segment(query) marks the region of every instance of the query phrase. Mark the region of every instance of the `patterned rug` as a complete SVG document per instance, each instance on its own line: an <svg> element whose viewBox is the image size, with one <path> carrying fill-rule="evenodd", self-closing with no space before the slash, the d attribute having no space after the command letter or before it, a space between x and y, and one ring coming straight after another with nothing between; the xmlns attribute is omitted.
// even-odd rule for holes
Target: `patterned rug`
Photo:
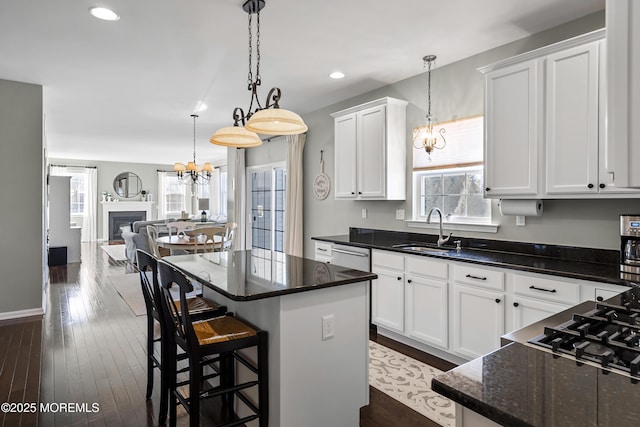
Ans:
<svg viewBox="0 0 640 427"><path fill-rule="evenodd" d="M370 356L369 369L369 381L370 385L411 408L442 426L451 427L455 426L455 403L430 389L431 378L443 372L437 369L369 340L369 352Z"/></svg>

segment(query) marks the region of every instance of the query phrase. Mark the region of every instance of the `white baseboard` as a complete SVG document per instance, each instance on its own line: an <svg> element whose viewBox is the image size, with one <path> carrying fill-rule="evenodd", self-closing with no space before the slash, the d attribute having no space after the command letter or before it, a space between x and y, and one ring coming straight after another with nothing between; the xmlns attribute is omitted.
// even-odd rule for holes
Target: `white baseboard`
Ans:
<svg viewBox="0 0 640 427"><path fill-rule="evenodd" d="M45 314L43 308L33 308L35 309L30 309L8 312L0 313L0 321L7 320L36 316L41 316Z"/></svg>

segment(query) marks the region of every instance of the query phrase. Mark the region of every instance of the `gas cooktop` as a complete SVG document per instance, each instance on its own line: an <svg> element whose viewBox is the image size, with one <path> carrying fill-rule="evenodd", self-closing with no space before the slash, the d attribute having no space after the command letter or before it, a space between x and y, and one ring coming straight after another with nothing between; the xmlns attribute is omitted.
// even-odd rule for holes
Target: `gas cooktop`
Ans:
<svg viewBox="0 0 640 427"><path fill-rule="evenodd" d="M597 304L595 309L582 314L574 314L571 320L555 327L545 327L543 334L528 341L531 343L549 349L555 354L575 359L579 363L596 364L604 369L629 375L635 380L640 380L640 293L636 287L609 301Z"/></svg>

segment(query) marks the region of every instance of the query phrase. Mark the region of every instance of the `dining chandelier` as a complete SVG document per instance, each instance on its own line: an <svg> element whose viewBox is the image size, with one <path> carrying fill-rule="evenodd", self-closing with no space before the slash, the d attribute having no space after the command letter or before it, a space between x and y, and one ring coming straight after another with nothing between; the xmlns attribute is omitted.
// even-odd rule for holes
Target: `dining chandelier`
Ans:
<svg viewBox="0 0 640 427"><path fill-rule="evenodd" d="M432 65L436 59L436 55L428 55L423 57L423 63L426 68L427 66L427 124L413 129L413 144L416 149L424 149L431 161L431 154L434 149L443 149L446 145L446 140L444 136L446 129L441 128L434 134L431 109L431 73Z"/></svg>
<svg viewBox="0 0 640 427"><path fill-rule="evenodd" d="M193 161L189 161L186 165L177 161L174 165L174 171L175 171L183 184L206 184L210 181L213 170L211 163L205 162L202 167L197 164L196 159L196 120L199 116L195 114L191 114L193 121Z"/></svg>
<svg viewBox="0 0 640 427"><path fill-rule="evenodd" d="M264 106L260 102L257 91L262 82L260 71L260 12L266 5L265 0L247 0L243 5L243 10L248 14L249 66L247 80L247 88L251 93L250 105L246 111L239 107L235 108L233 112L234 125L218 129L211 138L210 142L218 145L242 148L259 146L263 143L258 134L273 135L290 135L304 133L309 129L299 115L291 111L280 108L279 103L281 96L281 88L273 87L268 93ZM256 58L255 75L252 70L253 54L253 14L256 15Z"/></svg>

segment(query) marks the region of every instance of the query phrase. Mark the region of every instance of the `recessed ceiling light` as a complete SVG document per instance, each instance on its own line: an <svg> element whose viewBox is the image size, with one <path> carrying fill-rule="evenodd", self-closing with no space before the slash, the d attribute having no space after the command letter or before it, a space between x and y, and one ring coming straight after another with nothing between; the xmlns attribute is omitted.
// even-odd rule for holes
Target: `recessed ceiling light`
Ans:
<svg viewBox="0 0 640 427"><path fill-rule="evenodd" d="M121 18L113 11L109 9L102 7L91 7L89 10L91 14L95 17L99 19L110 21L116 21Z"/></svg>
<svg viewBox="0 0 640 427"><path fill-rule="evenodd" d="M332 72L329 76L333 79L341 79L345 77L345 74L339 71L335 71L337 72Z"/></svg>

